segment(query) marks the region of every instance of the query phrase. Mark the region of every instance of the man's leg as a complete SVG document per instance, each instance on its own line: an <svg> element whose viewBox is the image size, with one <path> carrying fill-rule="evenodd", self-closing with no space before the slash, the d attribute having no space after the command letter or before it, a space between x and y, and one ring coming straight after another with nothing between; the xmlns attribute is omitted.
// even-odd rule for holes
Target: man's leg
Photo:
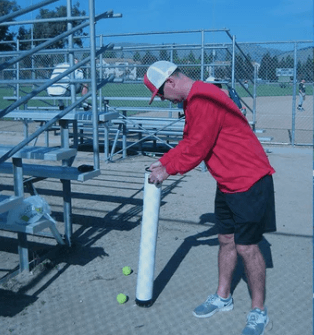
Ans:
<svg viewBox="0 0 314 335"><path fill-rule="evenodd" d="M216 293L209 295L204 303L195 308L193 312L194 316L201 318L210 317L220 311L229 311L233 309L233 299L230 293L231 288L232 276L237 263L237 253L234 240L232 212L230 210L226 202L225 195L217 189L215 200L215 213L219 229L218 237L220 246L218 256L218 269L219 271L218 286Z"/></svg>
<svg viewBox="0 0 314 335"><path fill-rule="evenodd" d="M299 100L298 109L301 110L302 110L303 100L303 96L300 92L299 94Z"/></svg>
<svg viewBox="0 0 314 335"><path fill-rule="evenodd" d="M228 298L230 294L231 285L233 273L237 263L237 252L234 240L234 234L228 234L224 235L222 234L218 234L218 238L220 244L218 256L218 267L219 273L217 294L223 298Z"/></svg>
<svg viewBox="0 0 314 335"><path fill-rule="evenodd" d="M232 275L234 271L237 261L237 254L234 241L234 235L232 234L224 235L226 234L218 234L218 237L220 245L218 256L219 282L217 292L214 294L209 295L205 302L199 306L195 308L193 312L194 316L199 318L210 317L217 312L222 311L229 311L233 309L233 299L230 293L231 284L232 280Z"/></svg>
<svg viewBox="0 0 314 335"><path fill-rule="evenodd" d="M264 310L265 288L266 268L264 259L257 244L249 245L236 245L236 249L240 256L242 257L248 281L249 288L251 292L252 300L252 309L257 308Z"/></svg>

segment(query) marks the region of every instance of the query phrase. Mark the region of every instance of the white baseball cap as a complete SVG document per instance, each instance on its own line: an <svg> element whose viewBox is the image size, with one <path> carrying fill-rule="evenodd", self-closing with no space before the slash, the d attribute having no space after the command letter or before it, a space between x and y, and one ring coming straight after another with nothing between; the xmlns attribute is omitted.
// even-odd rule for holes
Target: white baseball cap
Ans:
<svg viewBox="0 0 314 335"><path fill-rule="evenodd" d="M151 92L153 93L150 101L149 103L150 105L157 94L160 88L165 82L173 73L177 68L177 67L178 66L171 62L165 61L157 61L150 66L144 76L144 83Z"/></svg>

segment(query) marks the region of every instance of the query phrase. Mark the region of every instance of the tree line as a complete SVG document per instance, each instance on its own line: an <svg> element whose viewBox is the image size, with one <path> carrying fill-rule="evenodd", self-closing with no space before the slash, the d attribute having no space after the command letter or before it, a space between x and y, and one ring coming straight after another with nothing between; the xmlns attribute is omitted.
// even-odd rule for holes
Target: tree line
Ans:
<svg viewBox="0 0 314 335"><path fill-rule="evenodd" d="M289 55L285 57L273 56L267 51L263 56L259 64L256 64L251 58L249 52L245 57L240 54L236 54L235 59L235 78L238 80L246 80L254 78L254 64L258 65L257 78L268 81L278 81L276 70L279 68L287 69L288 68L294 68L294 58ZM230 79L232 70L231 65L231 59L232 57L230 52L226 52L224 56L219 57L205 51L204 54L204 80L212 73L215 78L226 79ZM175 48L172 53L172 59L174 63L187 65L182 68L183 72L194 79L199 79L201 74L200 63L201 65L201 56L196 57L192 50L188 55L179 57L178 52ZM170 60L170 52L166 50L160 50L159 55L150 51L146 51L142 56L138 51L134 54L133 59L137 63L148 66L154 62L160 60ZM298 59L296 75L298 80L304 79L308 82L314 82L314 59L309 56L305 62ZM147 68L143 67L140 71L144 74ZM108 57L116 57L112 52ZM208 67L212 67L210 71Z"/></svg>
<svg viewBox="0 0 314 335"><path fill-rule="evenodd" d="M39 22L32 25L34 26L27 25L27 27L23 26L20 26L17 33L11 31L9 26L0 26L0 41L8 43L0 43L0 51L11 51L16 50L16 43L12 42L16 39L21 41L19 48L21 50L26 50L43 42L43 40L55 37L59 35L67 30L67 21L57 21L55 22ZM51 18L61 18L67 16L67 10L66 6L60 6L52 10L41 8L38 15L36 17L37 20ZM15 0L0 0L0 12L1 16L9 14L20 9L20 7ZM81 28L73 34L73 44L81 48L83 45L83 37L88 35ZM68 46L68 39L65 38L56 42L48 47L50 49L61 49ZM76 4L72 6L72 11L71 15L75 17L86 16L86 11L78 9L80 5L78 1ZM72 26L75 27L80 24L83 20L72 20Z"/></svg>
<svg viewBox="0 0 314 335"><path fill-rule="evenodd" d="M261 61L260 67L258 73L258 77L264 80L271 81L277 81L278 79L276 72L276 68L293 69L294 67L294 58L289 55L285 57L282 57L279 61L278 56L271 56L268 51L263 57ZM297 65L296 75L298 80L304 79L308 82L314 82L314 59L309 56L305 62L298 60Z"/></svg>
<svg viewBox="0 0 314 335"><path fill-rule="evenodd" d="M54 37L66 31L67 27L66 21L57 21L55 22L40 22L34 23L32 27L27 27L21 26L16 34L10 30L10 26L0 26L0 42L5 42L0 44L0 51L7 51L16 50L15 38L20 41L19 50L27 50L39 44L44 40ZM204 79L213 74L216 78L227 79L231 79L231 60L232 56L230 50L222 57L217 54L204 50ZM283 57L279 60L279 56L272 56L267 51L263 56L259 65L258 72L258 78L269 81L277 81L276 68L294 68L294 60L292 56ZM183 70L185 74L195 79L199 79L201 75L201 56L196 57L194 52L190 51L187 55L179 56L178 50L174 49L172 55L173 62L177 64L185 64ZM235 57L235 78L239 80L252 79L254 76L254 64L249 53L245 56L238 54ZM158 55L147 50L143 55L139 52L135 52L133 58L134 61L147 66L158 60L170 60L170 55L169 50L161 49ZM314 67L313 58L309 57L305 62L298 61L297 66L297 77L299 80L304 79L309 82L314 80ZM59 6L52 10L41 8L36 18L37 20L51 18L60 18L68 16L66 6ZM20 9L20 7L15 0L0 0L0 14L4 16ZM83 43L84 37L88 35L81 29L74 33L73 44L79 47L83 47ZM49 46L50 49L62 49L67 47L68 39L64 38ZM72 8L72 16L77 17L86 16L85 10L81 11L79 1ZM110 58L116 57L114 51L108 51L104 56ZM143 76L147 67L139 67L138 76ZM74 20L71 25L74 27L80 24L83 20Z"/></svg>

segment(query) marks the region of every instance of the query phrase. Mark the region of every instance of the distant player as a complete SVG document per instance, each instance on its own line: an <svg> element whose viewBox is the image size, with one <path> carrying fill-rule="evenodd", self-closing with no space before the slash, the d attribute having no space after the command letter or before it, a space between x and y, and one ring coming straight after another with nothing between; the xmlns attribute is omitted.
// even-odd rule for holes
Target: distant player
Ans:
<svg viewBox="0 0 314 335"><path fill-rule="evenodd" d="M304 110L303 106L302 106L305 99L306 95L305 80L301 80L300 84L299 85L299 101L298 110L303 111L304 111Z"/></svg>

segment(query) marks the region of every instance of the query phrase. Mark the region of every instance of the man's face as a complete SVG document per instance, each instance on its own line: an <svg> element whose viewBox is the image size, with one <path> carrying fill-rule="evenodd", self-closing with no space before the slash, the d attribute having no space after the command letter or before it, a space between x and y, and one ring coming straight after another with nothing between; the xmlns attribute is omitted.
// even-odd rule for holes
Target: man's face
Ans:
<svg viewBox="0 0 314 335"><path fill-rule="evenodd" d="M171 77L166 80L166 81L160 88L157 95L158 96L163 100L168 100L175 104L177 104L184 101L182 100L184 100L179 93L178 86L178 84L175 78Z"/></svg>

